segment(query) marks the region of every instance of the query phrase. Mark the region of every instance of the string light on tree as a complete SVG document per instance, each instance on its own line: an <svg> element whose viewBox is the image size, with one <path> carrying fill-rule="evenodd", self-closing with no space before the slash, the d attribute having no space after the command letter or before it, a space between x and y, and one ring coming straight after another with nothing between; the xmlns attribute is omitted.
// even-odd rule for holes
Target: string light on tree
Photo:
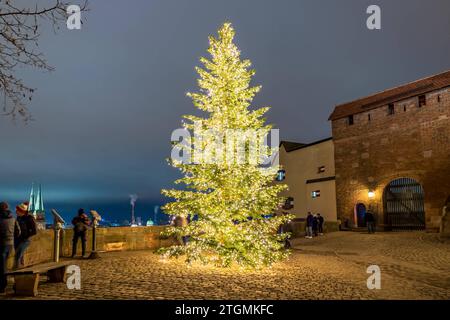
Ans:
<svg viewBox="0 0 450 320"><path fill-rule="evenodd" d="M202 157L191 163L186 163L170 160L171 165L181 170L183 177L175 182L187 186L184 190L171 189L161 191L165 196L176 199L163 207L166 214L191 218L191 222L185 226L166 228L165 235L179 238L189 236L189 240L186 245L177 245L159 250L165 256L185 256L188 263L196 261L222 266L231 266L234 262L241 266L256 268L269 265L286 257L289 252L285 250L283 241L289 236L285 233L277 234L280 225L287 222L292 216L275 216L271 215L284 200L278 194L287 187L273 182L280 167L276 166L262 170L260 165L251 161L236 163L225 160L212 162L209 154L204 152ZM250 129L269 132L272 127L266 124L264 116L269 108L250 109L251 102L261 86L249 86L255 70L250 69L251 64L250 60L241 60L239 51L233 40L235 33L231 23L226 23L218 30L218 37L209 36L209 49L210 59L200 58L203 68L197 67L199 92L187 94L192 98L194 106L206 113L205 118L190 115L184 116L183 127L192 131L199 123L206 134L224 137L229 130L243 131ZM204 151L208 149L208 135L199 140L194 139L190 142ZM237 152L233 146L225 144L226 152Z"/></svg>

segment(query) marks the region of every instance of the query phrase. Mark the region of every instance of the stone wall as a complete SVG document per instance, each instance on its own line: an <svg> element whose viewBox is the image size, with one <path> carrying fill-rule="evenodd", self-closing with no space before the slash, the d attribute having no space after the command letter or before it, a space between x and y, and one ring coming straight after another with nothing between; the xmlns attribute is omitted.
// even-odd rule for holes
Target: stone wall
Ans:
<svg viewBox="0 0 450 320"><path fill-rule="evenodd" d="M172 239L162 239L159 234L164 230L165 226L152 226L150 227L126 227L104 228L98 228L96 235L97 250L106 252L113 251L134 250L155 249L171 245ZM33 265L39 263L50 261L53 259L54 230L41 230L37 235L32 238L31 244L25 255L25 265ZM73 231L72 229L65 229L61 231L60 252L61 257L71 256ZM92 230L89 229L87 237L87 254L91 253L92 245ZM78 254L81 254L81 245L79 241L78 246ZM13 257L10 257L9 266L11 267L13 263Z"/></svg>
<svg viewBox="0 0 450 320"><path fill-rule="evenodd" d="M96 235L97 251L114 251L133 250L156 249L163 246L170 245L171 241L162 239L161 240L160 233L164 230L164 226L153 226L151 227L125 227L103 228L98 228ZM62 234L62 248L61 252L63 256L71 256L72 247L73 229L65 229ZM92 230L88 230L88 238L87 253L91 253L92 243ZM77 253L81 254L81 245L79 240Z"/></svg>
<svg viewBox="0 0 450 320"><path fill-rule="evenodd" d="M394 103L395 113L390 116L387 105L360 113L354 115L354 124L349 126L347 117L332 121L333 137L335 148L336 188L338 217L343 221L347 218L354 223L354 207L359 202L372 207L379 219L378 225L382 226L384 222L383 191L387 184L397 178L412 178L421 184L424 190L426 227L429 230L437 231L440 225L443 204L450 191L450 89L446 88L426 94L426 106L418 107L418 96ZM375 190L375 198L368 199L368 190Z"/></svg>
<svg viewBox="0 0 450 320"><path fill-rule="evenodd" d="M24 259L25 261L25 265L31 265L47 261L51 261L53 257L53 248L54 236L53 230L40 230L37 235L33 237L29 247L26 252ZM9 266L11 267L13 264L13 257L10 257Z"/></svg>
<svg viewBox="0 0 450 320"><path fill-rule="evenodd" d="M172 239L167 239L160 237L160 233L164 230L165 226L153 226L149 227L127 227L99 228L96 235L97 251L103 252L137 250L152 250L172 245L174 243ZM30 246L26 252L25 257L25 265L28 266L40 263L52 261L53 257L54 230L41 230L32 239ZM60 257L70 257L72 250L72 245L73 229L65 229L61 231L60 250ZM292 228L293 237L304 236L305 226L304 221L293 221ZM324 232L338 231L338 223L329 221L324 223ZM92 230L89 229L87 239L87 254L91 253L92 245ZM13 255L11 255L8 262L9 268L13 267ZM81 255L81 245L79 241L77 253Z"/></svg>

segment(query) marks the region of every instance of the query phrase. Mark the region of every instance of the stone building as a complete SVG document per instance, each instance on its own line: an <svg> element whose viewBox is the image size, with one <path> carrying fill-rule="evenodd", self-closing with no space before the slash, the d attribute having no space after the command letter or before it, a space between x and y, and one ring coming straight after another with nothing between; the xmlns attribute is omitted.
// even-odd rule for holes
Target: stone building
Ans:
<svg viewBox="0 0 450 320"><path fill-rule="evenodd" d="M361 227L365 225L365 212L370 209L375 214L379 228L387 230L416 229L438 230L445 201L450 194L450 71L423 79L347 103L336 106L329 119L332 124L335 158L337 205L338 218L352 226Z"/></svg>
<svg viewBox="0 0 450 320"><path fill-rule="evenodd" d="M279 156L279 162L283 169L279 172L277 180L288 185L289 189L281 195L287 198L286 203L281 210L292 214L299 218L305 218L308 211L315 213L319 213L324 217L326 221L337 221L336 206L334 156L333 140L329 138L308 144L295 143L295 142L282 141L280 145Z"/></svg>

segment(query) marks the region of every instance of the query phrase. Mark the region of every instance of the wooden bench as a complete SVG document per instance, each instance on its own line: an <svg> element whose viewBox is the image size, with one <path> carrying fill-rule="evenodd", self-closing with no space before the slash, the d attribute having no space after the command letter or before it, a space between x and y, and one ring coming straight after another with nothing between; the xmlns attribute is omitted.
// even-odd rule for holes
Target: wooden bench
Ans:
<svg viewBox="0 0 450 320"><path fill-rule="evenodd" d="M65 282L66 268L69 265L74 263L71 261L62 261L58 262L51 262L32 266L21 269L11 271L6 274L14 276L15 281L14 290L16 295L29 296L36 296L38 293L38 287L41 274L45 274L48 278L48 282L56 283L57 282Z"/></svg>

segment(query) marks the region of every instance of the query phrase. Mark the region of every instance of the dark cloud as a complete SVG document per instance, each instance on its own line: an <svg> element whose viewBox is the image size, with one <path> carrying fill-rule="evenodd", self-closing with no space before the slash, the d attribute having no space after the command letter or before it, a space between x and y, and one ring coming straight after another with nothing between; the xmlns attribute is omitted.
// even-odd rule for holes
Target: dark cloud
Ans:
<svg viewBox="0 0 450 320"><path fill-rule="evenodd" d="M38 89L30 106L36 121L25 126L0 117L1 156L0 161L0 197L12 199L27 197L31 181L40 181L45 187L47 197L54 201L79 198L124 199L131 193L138 193L141 199L161 200L159 189L170 184L178 175L164 160L170 153L169 138L172 130L180 126L180 115L195 112L185 93L196 88L194 66L198 64L198 58L206 53L208 35L215 32L221 23L230 20L237 30L237 42L244 56L251 59L257 72L254 82L264 85L254 104L273 106L268 119L281 129L281 138L307 142L326 137L331 134L327 119L335 104L347 101L412 80L450 69L449 13L450 2L443 0L422 1L345 1L253 0L127 1L91 1L91 10L87 15L87 21L80 31L61 30L56 35L46 27L40 47L56 70L49 74L27 69L21 71L26 82ZM373 2L382 7L382 31L368 31L365 25L366 15L365 10Z"/></svg>

